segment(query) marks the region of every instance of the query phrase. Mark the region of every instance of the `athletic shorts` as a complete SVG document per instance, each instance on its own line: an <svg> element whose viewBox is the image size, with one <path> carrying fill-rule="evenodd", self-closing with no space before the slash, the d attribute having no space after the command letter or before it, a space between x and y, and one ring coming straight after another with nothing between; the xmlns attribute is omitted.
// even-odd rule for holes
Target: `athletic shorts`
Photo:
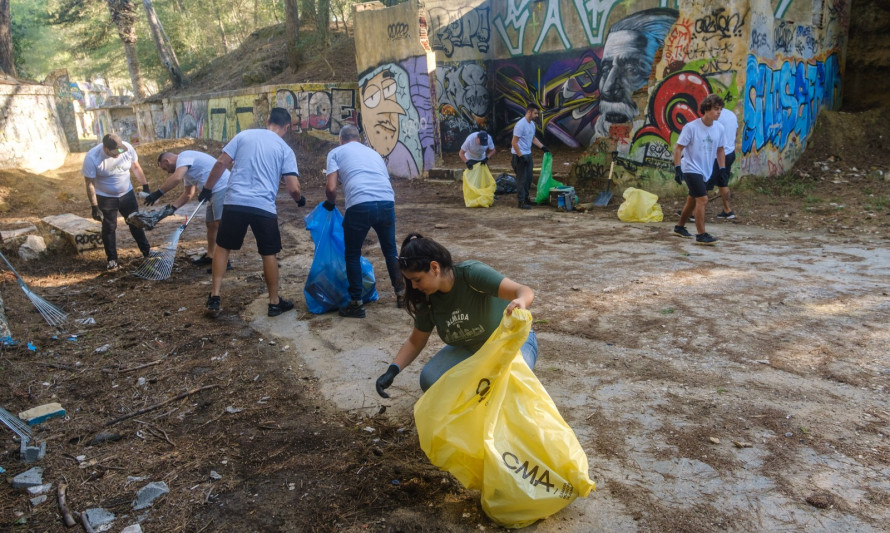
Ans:
<svg viewBox="0 0 890 533"><path fill-rule="evenodd" d="M221 220L226 189L222 189L221 191L215 192L212 195L210 203L207 206L205 214L205 222L209 223L215 221Z"/></svg>
<svg viewBox="0 0 890 533"><path fill-rule="evenodd" d="M712 176L708 183L708 191L715 187L728 187L729 181L729 176L725 179L720 175L719 166L716 160L715 160L712 172ZM733 152L725 156L726 167L730 172L735 159L735 153Z"/></svg>
<svg viewBox="0 0 890 533"><path fill-rule="evenodd" d="M229 206L223 210L220 226L216 238L216 245L229 250L240 250L249 226L256 240L258 253L262 256L274 255L281 251L281 241L277 216L270 217L238 210L238 206Z"/></svg>
<svg viewBox="0 0 890 533"><path fill-rule="evenodd" d="M701 174L693 173L684 173L683 175L689 191L689 195L694 198L707 196L707 192L706 183L703 176Z"/></svg>

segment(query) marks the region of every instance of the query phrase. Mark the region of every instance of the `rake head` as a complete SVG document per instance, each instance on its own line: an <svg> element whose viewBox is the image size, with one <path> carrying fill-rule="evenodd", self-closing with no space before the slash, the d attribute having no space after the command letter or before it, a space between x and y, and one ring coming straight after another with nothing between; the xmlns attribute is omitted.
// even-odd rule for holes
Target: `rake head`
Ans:
<svg viewBox="0 0 890 533"><path fill-rule="evenodd" d="M57 327L63 324L67 318L67 313L56 307L39 296L22 284L22 288L28 298L39 312L48 324L54 327Z"/></svg>
<svg viewBox="0 0 890 533"><path fill-rule="evenodd" d="M172 247L167 247L151 251L149 256L135 272L134 274L139 277L144 279L158 281L168 279L172 273L172 268L175 260L176 246Z"/></svg>

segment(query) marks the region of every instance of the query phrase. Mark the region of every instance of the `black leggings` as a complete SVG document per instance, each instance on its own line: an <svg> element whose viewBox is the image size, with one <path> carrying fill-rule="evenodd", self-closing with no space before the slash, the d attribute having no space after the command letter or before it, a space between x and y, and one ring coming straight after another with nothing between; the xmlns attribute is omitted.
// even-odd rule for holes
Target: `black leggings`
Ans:
<svg viewBox="0 0 890 533"><path fill-rule="evenodd" d="M118 260L116 241L116 232L118 212L125 218L132 213L138 210L138 201L133 189L118 198L101 196L97 196L97 204L103 216L101 233L107 260ZM131 234L143 255L147 256L151 248L144 230L128 225Z"/></svg>

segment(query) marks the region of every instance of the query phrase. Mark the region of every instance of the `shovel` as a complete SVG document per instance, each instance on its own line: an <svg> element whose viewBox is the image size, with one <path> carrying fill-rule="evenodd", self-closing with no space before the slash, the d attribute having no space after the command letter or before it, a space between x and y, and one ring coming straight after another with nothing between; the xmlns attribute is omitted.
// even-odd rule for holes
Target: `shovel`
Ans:
<svg viewBox="0 0 890 533"><path fill-rule="evenodd" d="M617 151L613 151L612 156L606 190L599 193L599 194L592 204L595 206L607 206L613 195L610 189L615 163L616 158L617 160Z"/></svg>

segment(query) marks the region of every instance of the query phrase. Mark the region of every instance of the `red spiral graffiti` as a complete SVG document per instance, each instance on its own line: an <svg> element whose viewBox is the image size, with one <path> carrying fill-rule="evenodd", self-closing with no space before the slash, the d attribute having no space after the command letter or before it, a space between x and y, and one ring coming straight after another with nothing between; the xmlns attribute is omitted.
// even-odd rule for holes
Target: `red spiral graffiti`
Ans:
<svg viewBox="0 0 890 533"><path fill-rule="evenodd" d="M683 126L699 117L698 108L699 103L712 92L706 80L696 72L688 71L681 71L670 75L657 88L654 95L650 98L647 116L647 124L638 131L634 138L634 142L648 135L654 135L669 144L671 140L671 134L680 132Z"/></svg>

